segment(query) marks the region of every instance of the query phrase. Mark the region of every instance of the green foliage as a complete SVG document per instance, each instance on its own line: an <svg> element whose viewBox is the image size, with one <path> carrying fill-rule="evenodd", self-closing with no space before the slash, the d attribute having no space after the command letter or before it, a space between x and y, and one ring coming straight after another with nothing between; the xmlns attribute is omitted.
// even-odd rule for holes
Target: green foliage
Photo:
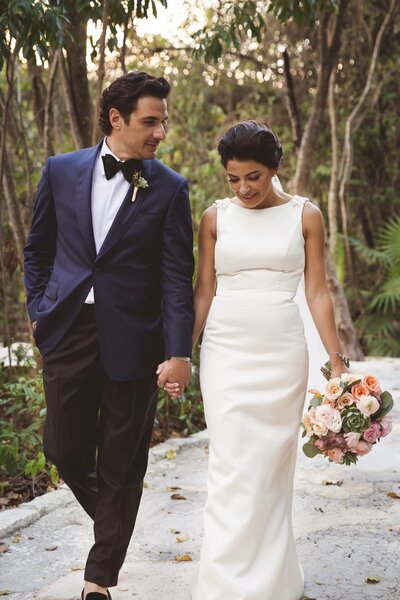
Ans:
<svg viewBox="0 0 400 600"><path fill-rule="evenodd" d="M24 472L34 477L45 470L46 466L42 453L42 431L45 412L45 403L41 373L22 368L29 373L12 379L12 370L2 367L0 372L3 382L0 398L0 474L2 478Z"/></svg>
<svg viewBox="0 0 400 600"><path fill-rule="evenodd" d="M378 249L371 249L359 241L352 241L353 245L361 257L370 264L378 265L374 272L376 277L375 284L366 293L368 300L366 311L357 321L357 327L366 342L369 352L379 355L398 356L400 352L400 237L400 217L395 217L380 228L378 235Z"/></svg>
<svg viewBox="0 0 400 600"><path fill-rule="evenodd" d="M60 0L34 1L28 0L9 0L2 5L0 15L0 71L3 66L4 60L8 58L12 51L11 40L15 40L17 49L21 49L25 58L33 58L37 55L42 59L48 59L51 48L58 47L63 44L67 22L65 4Z"/></svg>

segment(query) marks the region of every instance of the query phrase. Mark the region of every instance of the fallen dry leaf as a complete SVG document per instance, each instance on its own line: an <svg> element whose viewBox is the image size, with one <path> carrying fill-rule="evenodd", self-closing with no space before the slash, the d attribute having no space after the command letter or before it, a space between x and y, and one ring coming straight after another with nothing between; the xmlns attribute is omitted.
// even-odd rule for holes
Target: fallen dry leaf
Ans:
<svg viewBox="0 0 400 600"><path fill-rule="evenodd" d="M86 567L82 564L78 564L71 566L71 570L74 571L83 571L85 568Z"/></svg>
<svg viewBox="0 0 400 600"><path fill-rule="evenodd" d="M169 449L166 453L166 458L169 460L175 459L177 455L177 452L175 450Z"/></svg>
<svg viewBox="0 0 400 600"><path fill-rule="evenodd" d="M170 531L172 534L180 534L180 531L173 528L171 528Z"/></svg>
<svg viewBox="0 0 400 600"><path fill-rule="evenodd" d="M167 485L166 490L170 492L170 491L174 491L179 490L182 488L178 486L168 486Z"/></svg>
<svg viewBox="0 0 400 600"><path fill-rule="evenodd" d="M332 485L340 487L343 483L343 480L331 481L327 480L323 480L322 483L324 485L329 486L327 485Z"/></svg>
<svg viewBox="0 0 400 600"><path fill-rule="evenodd" d="M16 544L20 543L21 539L21 534L16 534L12 539L12 543Z"/></svg>
<svg viewBox="0 0 400 600"><path fill-rule="evenodd" d="M380 582L380 578L379 576L371 575L373 576L368 576L365 581L370 584L375 584Z"/></svg>
<svg viewBox="0 0 400 600"><path fill-rule="evenodd" d="M0 554L4 553L8 551L9 551L9 546L5 544L0 544Z"/></svg>
<svg viewBox="0 0 400 600"><path fill-rule="evenodd" d="M182 495L178 493L174 493L176 494L172 494L171 497L172 500L186 500L187 498Z"/></svg>
<svg viewBox="0 0 400 600"><path fill-rule="evenodd" d="M149 484L146 482L143 483L143 488L149 488Z"/></svg>
<svg viewBox="0 0 400 600"><path fill-rule="evenodd" d="M55 545L55 546L46 547L45 550L48 551L54 551L59 547Z"/></svg>
<svg viewBox="0 0 400 600"><path fill-rule="evenodd" d="M175 560L178 562L192 561L192 559L190 555L186 554L182 555L179 555L175 556Z"/></svg>
<svg viewBox="0 0 400 600"><path fill-rule="evenodd" d="M400 497L397 493L393 492L389 492L388 491L387 496L394 499L400 499Z"/></svg>
<svg viewBox="0 0 400 600"><path fill-rule="evenodd" d="M182 535L184 536L178 537L177 535L176 540L178 543L182 543L188 541L190 538L191 537L187 534Z"/></svg>
<svg viewBox="0 0 400 600"><path fill-rule="evenodd" d="M5 596L10 595L14 593L12 590L0 590L0 596Z"/></svg>
<svg viewBox="0 0 400 600"><path fill-rule="evenodd" d="M128 592L130 590L127 588L118 588L118 591L124 592Z"/></svg>

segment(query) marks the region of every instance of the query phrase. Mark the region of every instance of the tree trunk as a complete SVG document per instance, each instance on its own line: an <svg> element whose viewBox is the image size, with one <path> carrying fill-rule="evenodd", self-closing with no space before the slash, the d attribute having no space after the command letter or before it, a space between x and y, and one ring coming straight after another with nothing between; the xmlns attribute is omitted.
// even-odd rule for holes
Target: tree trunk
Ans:
<svg viewBox="0 0 400 600"><path fill-rule="evenodd" d="M10 159L6 147L4 154L4 167L3 190L8 215L8 219L13 235L18 254L19 262L22 267L23 261L23 249L25 245L28 232L25 228L22 213L14 183Z"/></svg>
<svg viewBox="0 0 400 600"><path fill-rule="evenodd" d="M301 123L294 90L293 79L290 70L290 61L288 52L286 50L282 53L284 62L284 69L287 93L286 94L286 102L287 108L291 122L294 142L296 149L299 149L301 143L302 135Z"/></svg>
<svg viewBox="0 0 400 600"><path fill-rule="evenodd" d="M66 109L70 125L71 132L74 142L76 149L84 148L84 145L76 115L74 107L73 100L64 58L62 51L60 49L59 59L61 75L62 79Z"/></svg>
<svg viewBox="0 0 400 600"><path fill-rule="evenodd" d="M98 123L100 108L100 101L103 85L105 74L105 53L107 32L109 16L109 0L104 0L103 6L102 23L102 31L100 39L99 62L97 76L96 98L94 116L93 125L92 146L98 143L101 133Z"/></svg>
<svg viewBox="0 0 400 600"><path fill-rule="evenodd" d="M52 119L53 121L52 103L54 95L55 82L60 56L61 50L57 50L54 55L51 63L48 86L46 93L45 103L43 136L44 152L46 158L54 153L52 142Z"/></svg>
<svg viewBox="0 0 400 600"><path fill-rule="evenodd" d="M43 67L37 65L35 60L32 59L28 61L29 63L29 71L31 75L33 98L34 115L36 123L40 136L43 137L44 123L44 112L46 92L46 87L42 78L42 71Z"/></svg>
<svg viewBox="0 0 400 600"><path fill-rule="evenodd" d="M65 46L67 53L68 70L66 70L66 74L64 86L68 81L69 95L72 100L72 106L79 132L79 136L82 141L80 147L87 147L91 145L92 137L92 104L90 96L86 57L87 34L86 29L87 23L87 19L84 11L79 11L76 0L72 0L67 4L68 8L67 17L71 23L70 30L73 36L73 40L67 35L65 39Z"/></svg>
<svg viewBox="0 0 400 600"><path fill-rule="evenodd" d="M310 192L310 178L312 166L312 159L316 149L316 143L327 100L331 72L335 65L339 49L344 20L349 0L341 0L337 13L333 15L323 14L320 19L319 30L319 50L320 58L316 92L313 101L310 116L303 134L299 151L296 171L293 182L293 191L298 194L307 196Z"/></svg>
<svg viewBox="0 0 400 600"><path fill-rule="evenodd" d="M326 248L325 257L325 263L327 278L327 283L333 302L335 321L339 336L343 354L353 360L364 360L364 355L355 330L352 320L348 304L339 281L338 281L332 257L328 248Z"/></svg>
<svg viewBox="0 0 400 600"><path fill-rule="evenodd" d="M329 247L332 257L336 257L337 245L337 240L338 226L337 222L338 208L339 172L339 154L338 143L337 120L335 97L336 75L336 70L333 70L330 77L328 101L331 133L331 172L328 196L328 216L329 238Z"/></svg>

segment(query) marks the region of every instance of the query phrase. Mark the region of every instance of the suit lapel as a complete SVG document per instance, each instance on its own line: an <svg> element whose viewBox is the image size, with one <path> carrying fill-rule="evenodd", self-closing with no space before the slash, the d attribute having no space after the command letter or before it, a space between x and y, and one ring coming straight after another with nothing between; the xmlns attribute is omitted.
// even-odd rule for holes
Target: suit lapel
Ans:
<svg viewBox="0 0 400 600"><path fill-rule="evenodd" d="M92 222L91 199L92 177L95 160L100 149L102 141L98 146L88 149L80 160L78 169L76 201L76 214L81 235L92 260L94 260L96 255L96 250L94 238Z"/></svg>
<svg viewBox="0 0 400 600"><path fill-rule="evenodd" d="M131 201L133 193L133 184L130 185L129 189L105 238L96 258L97 261L117 243L136 216L144 202L149 189L151 188L151 180L152 162L150 161L143 161L143 177L149 182L149 188L139 188L134 202Z"/></svg>

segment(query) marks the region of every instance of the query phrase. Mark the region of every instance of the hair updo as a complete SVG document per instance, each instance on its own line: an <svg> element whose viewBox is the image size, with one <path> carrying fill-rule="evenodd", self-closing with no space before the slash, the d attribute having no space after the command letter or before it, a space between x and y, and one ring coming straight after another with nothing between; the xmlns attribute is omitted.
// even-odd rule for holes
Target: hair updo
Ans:
<svg viewBox="0 0 400 600"><path fill-rule="evenodd" d="M252 120L246 120L228 129L219 141L217 148L222 164L225 169L229 160L234 160L245 161L252 160L261 164L271 169L275 169L279 167L282 157L282 147L278 138L271 128L267 123L259 122Z"/></svg>

